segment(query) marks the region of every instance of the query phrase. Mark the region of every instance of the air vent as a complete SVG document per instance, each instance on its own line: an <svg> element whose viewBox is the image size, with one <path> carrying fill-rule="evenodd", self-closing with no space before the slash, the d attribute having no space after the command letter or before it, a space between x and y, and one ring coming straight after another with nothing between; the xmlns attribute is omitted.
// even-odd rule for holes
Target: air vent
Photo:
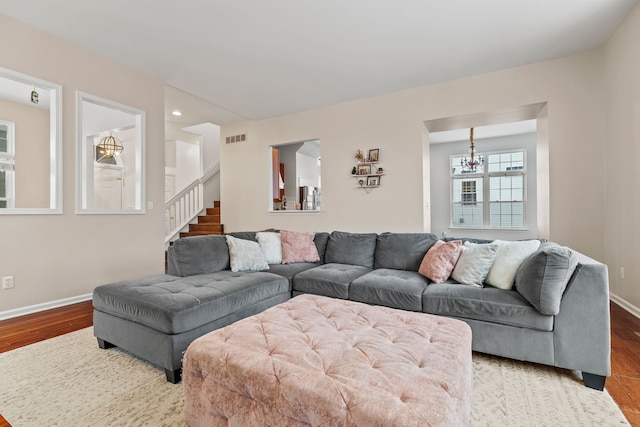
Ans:
<svg viewBox="0 0 640 427"><path fill-rule="evenodd" d="M245 142L247 139L247 134L245 133L243 134L242 134L231 136L226 137L226 144L234 143L239 142Z"/></svg>

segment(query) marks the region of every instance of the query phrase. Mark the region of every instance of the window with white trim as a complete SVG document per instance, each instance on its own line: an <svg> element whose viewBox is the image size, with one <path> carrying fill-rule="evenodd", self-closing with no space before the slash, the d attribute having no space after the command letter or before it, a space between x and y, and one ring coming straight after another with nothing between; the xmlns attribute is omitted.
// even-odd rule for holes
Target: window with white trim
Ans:
<svg viewBox="0 0 640 427"><path fill-rule="evenodd" d="M14 208L14 182L15 176L14 123L6 121L0 120L0 208Z"/></svg>
<svg viewBox="0 0 640 427"><path fill-rule="evenodd" d="M475 171L463 170L460 162L464 155L457 155L451 156L451 228L499 229L522 230L526 225L526 154L524 150L513 150L513 151L486 153L484 165Z"/></svg>

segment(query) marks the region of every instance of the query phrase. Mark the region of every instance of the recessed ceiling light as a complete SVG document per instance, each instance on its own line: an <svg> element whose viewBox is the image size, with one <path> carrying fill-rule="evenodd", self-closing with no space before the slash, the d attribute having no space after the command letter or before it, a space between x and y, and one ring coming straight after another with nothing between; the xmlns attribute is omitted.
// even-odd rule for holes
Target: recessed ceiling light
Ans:
<svg viewBox="0 0 640 427"><path fill-rule="evenodd" d="M174 110L172 113L172 115L177 116L182 116L182 113L178 110Z"/></svg>

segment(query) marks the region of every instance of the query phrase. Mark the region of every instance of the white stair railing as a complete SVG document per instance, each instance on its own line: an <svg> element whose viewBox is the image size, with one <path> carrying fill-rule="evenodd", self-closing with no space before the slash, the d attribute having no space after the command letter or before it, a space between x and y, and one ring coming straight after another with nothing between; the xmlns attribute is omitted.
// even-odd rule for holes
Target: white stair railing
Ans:
<svg viewBox="0 0 640 427"><path fill-rule="evenodd" d="M204 210L204 183L218 172L220 168L219 162L203 174L203 176L196 180L165 203L165 245L169 242L186 226Z"/></svg>

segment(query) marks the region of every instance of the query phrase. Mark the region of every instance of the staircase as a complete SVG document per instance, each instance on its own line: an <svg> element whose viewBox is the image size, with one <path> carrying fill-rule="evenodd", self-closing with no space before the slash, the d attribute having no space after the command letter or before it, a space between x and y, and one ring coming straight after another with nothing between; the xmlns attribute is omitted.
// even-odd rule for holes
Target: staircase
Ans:
<svg viewBox="0 0 640 427"><path fill-rule="evenodd" d="M184 237L193 236L215 234L220 235L224 234L224 225L220 223L220 201L214 201L214 208L206 208L206 214L198 217L198 222L194 224L189 224L189 231L185 232L180 232L180 238Z"/></svg>

